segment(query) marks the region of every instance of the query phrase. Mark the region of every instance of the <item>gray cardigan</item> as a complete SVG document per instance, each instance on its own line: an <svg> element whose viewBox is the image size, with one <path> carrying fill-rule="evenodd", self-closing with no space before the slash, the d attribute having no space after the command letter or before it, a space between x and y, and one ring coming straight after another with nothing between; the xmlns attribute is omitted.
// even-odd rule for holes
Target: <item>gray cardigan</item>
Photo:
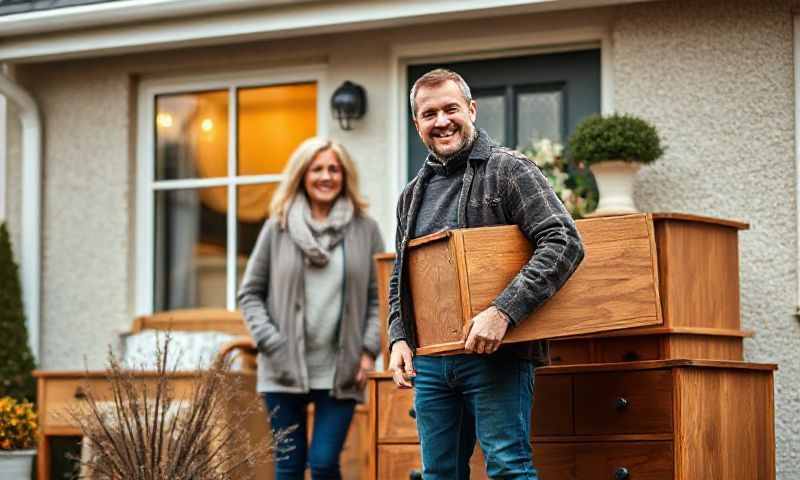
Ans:
<svg viewBox="0 0 800 480"><path fill-rule="evenodd" d="M305 355L304 314L304 258L301 251L277 221L270 219L265 222L249 260L238 295L239 304L249 330L258 347L258 372L257 391L262 392L304 393L309 391ZM366 352L375 357L380 351L380 340L376 273L372 255L384 251L384 245L377 223L367 216L355 216L346 228L343 242L345 268L344 291L339 331L333 394L335 398L363 401L363 392L355 382L362 353Z"/></svg>

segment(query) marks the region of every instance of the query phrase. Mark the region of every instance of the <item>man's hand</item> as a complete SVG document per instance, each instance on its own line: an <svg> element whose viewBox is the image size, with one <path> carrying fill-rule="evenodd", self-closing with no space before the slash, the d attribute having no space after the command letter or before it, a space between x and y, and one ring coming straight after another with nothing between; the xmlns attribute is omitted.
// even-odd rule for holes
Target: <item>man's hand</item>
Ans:
<svg viewBox="0 0 800 480"><path fill-rule="evenodd" d="M465 351L481 354L488 354L492 353L498 349L509 325L508 319L506 315L494 306L490 307L474 317L469 325L466 334Z"/></svg>
<svg viewBox="0 0 800 480"><path fill-rule="evenodd" d="M392 373L394 381L399 388L413 388L410 379L416 375L416 373L413 368L412 358L413 358L412 352L406 341L400 340L392 345L389 365L389 369Z"/></svg>
<svg viewBox="0 0 800 480"><path fill-rule="evenodd" d="M375 362L371 355L366 353L362 353L360 363L360 367L355 379L358 386L362 389L365 387L367 380L367 373L374 370Z"/></svg>

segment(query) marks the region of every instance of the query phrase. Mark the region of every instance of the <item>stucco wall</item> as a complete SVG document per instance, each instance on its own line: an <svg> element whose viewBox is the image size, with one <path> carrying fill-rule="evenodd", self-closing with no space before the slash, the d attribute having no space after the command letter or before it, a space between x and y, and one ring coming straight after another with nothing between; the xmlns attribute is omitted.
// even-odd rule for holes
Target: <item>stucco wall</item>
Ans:
<svg viewBox="0 0 800 480"><path fill-rule="evenodd" d="M794 316L797 282L793 91L792 20L789 2L769 2L721 0L700 2L687 0L633 6L621 10L614 28L615 100L617 110L639 114L657 124L669 147L663 159L640 173L636 196L638 205L646 210L685 211L747 220L752 227L740 235L742 327L756 331L756 336L745 343L746 360L779 363L775 390L778 479L800 479L800 324Z"/></svg>

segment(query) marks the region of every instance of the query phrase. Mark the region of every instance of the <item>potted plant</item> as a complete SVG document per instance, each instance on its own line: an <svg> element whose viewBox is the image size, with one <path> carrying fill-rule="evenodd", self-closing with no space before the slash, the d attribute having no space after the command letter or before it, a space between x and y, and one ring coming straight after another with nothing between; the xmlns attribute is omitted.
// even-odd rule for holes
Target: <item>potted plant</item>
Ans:
<svg viewBox="0 0 800 480"><path fill-rule="evenodd" d="M1 397L0 402L0 478L10 480L29 480L31 476L31 469L35 453L36 437L38 426L37 416L33 404L26 402L19 402L11 397Z"/></svg>
<svg viewBox="0 0 800 480"><path fill-rule="evenodd" d="M592 116L582 121L577 127L569 142L570 152L574 159L589 166L595 178L599 193L598 208L590 215L599 216L633 213L638 212L633 201L633 187L635 175L642 164L652 163L660 157L664 151L658 134L654 126L640 118L624 114L615 114L608 116Z"/></svg>

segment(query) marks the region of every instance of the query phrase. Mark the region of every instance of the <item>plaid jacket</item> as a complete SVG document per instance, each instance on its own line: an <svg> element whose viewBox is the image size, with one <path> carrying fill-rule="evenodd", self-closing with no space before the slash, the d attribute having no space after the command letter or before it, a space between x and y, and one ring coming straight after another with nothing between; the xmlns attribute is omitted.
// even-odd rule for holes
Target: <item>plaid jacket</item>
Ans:
<svg viewBox="0 0 800 480"><path fill-rule="evenodd" d="M481 130L473 146L464 175L458 208L458 227L463 228L515 224L534 245L535 254L492 303L509 316L512 328L543 304L565 283L583 259L584 250L574 222L542 173L534 163L518 152L494 144L485 131ZM405 339L412 349L416 347L416 332L407 280L404 274L406 247L413 233L425 186L434 172L426 163L401 193L397 208L396 259L390 281L389 304L389 344ZM532 359L542 363L547 363L546 344L537 341L531 352Z"/></svg>

